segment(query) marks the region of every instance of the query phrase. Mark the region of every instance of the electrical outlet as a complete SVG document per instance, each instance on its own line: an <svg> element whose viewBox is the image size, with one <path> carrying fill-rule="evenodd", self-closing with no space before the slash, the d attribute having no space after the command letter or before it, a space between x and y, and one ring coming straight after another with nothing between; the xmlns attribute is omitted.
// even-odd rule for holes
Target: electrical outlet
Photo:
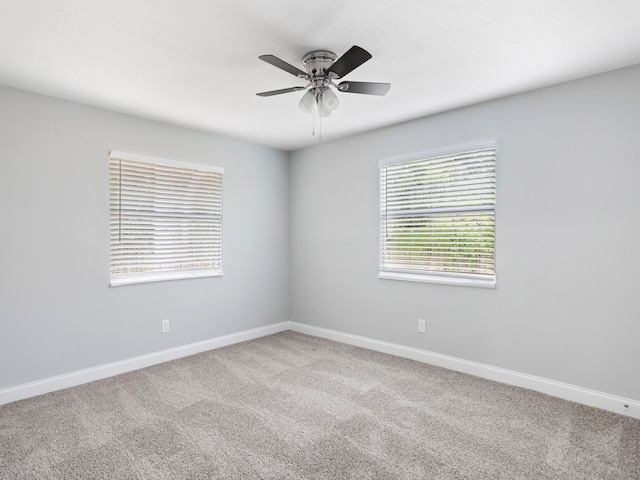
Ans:
<svg viewBox="0 0 640 480"><path fill-rule="evenodd" d="M170 329L170 321L169 319L165 319L163 320L162 321L162 333L168 333Z"/></svg>
<svg viewBox="0 0 640 480"><path fill-rule="evenodd" d="M418 319L418 332L421 333L426 333L426 321L423 319Z"/></svg>

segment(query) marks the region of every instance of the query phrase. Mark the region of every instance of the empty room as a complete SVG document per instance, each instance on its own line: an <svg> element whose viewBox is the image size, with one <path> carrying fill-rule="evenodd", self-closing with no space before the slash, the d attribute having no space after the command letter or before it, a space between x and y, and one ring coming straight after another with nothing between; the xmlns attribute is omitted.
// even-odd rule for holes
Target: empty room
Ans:
<svg viewBox="0 0 640 480"><path fill-rule="evenodd" d="M0 480L147 479L485 479L640 480L640 313L637 282L640 258L640 2L633 0L342 1L172 0L85 1L0 0L0 241Z"/></svg>

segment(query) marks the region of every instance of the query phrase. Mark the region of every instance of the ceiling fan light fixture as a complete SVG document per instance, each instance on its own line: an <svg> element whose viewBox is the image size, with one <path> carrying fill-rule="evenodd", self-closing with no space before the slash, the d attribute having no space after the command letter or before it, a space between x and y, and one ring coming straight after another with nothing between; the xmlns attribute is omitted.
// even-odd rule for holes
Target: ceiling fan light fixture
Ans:
<svg viewBox="0 0 640 480"><path fill-rule="evenodd" d="M317 91L316 96L319 117L327 117L331 115L332 111L336 109L339 104L338 99L333 91L328 87L323 87Z"/></svg>

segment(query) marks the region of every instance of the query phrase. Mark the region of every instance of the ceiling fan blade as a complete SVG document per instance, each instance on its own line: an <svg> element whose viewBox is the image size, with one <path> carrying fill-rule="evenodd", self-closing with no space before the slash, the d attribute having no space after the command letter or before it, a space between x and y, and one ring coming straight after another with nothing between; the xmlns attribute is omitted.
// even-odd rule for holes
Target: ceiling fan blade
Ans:
<svg viewBox="0 0 640 480"><path fill-rule="evenodd" d="M307 87L297 86L283 89L269 91L257 93L256 95L263 97L265 97L277 95L281 94L294 92L297 91L303 90Z"/></svg>
<svg viewBox="0 0 640 480"><path fill-rule="evenodd" d="M384 96L389 90L391 85L387 83L361 82L347 81L343 81L338 86L338 90L342 92L375 95Z"/></svg>
<svg viewBox="0 0 640 480"><path fill-rule="evenodd" d="M327 69L327 74L332 73L337 76L333 78L340 78L346 75L373 57L370 53L360 47L354 45Z"/></svg>
<svg viewBox="0 0 640 480"><path fill-rule="evenodd" d="M309 77L307 73L273 55L262 55L258 57L258 58L297 77L305 78Z"/></svg>

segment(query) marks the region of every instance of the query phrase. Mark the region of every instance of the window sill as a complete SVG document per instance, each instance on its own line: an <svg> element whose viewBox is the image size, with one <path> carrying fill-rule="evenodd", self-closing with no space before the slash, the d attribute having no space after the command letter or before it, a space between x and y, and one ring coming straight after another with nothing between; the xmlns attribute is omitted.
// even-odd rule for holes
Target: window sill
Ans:
<svg viewBox="0 0 640 480"><path fill-rule="evenodd" d="M224 275L221 269L216 269L214 270L186 271L184 272L170 272L162 273L144 274L110 277L109 287L115 287L132 284L145 283L164 281L184 279L208 277L220 276Z"/></svg>
<svg viewBox="0 0 640 480"><path fill-rule="evenodd" d="M490 288L494 289L496 286L495 278L491 279L460 277L446 276L423 274L415 274L400 272L396 272L380 271L378 277L378 278L385 279L406 281L415 282L440 284L475 287L486 288Z"/></svg>

